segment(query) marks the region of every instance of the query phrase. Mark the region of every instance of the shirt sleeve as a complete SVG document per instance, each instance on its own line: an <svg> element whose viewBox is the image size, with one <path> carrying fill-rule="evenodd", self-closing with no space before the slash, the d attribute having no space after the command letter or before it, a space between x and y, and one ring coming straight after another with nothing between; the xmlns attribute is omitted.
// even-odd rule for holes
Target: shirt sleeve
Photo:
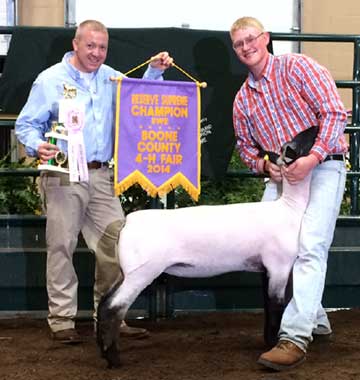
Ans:
<svg viewBox="0 0 360 380"><path fill-rule="evenodd" d="M49 106L49 99L48 92L51 90L49 85L46 91L44 82L38 79L33 83L33 85L26 103L18 117L15 124L15 133L18 139L25 147L26 153L30 156L37 156L38 146L46 140L44 135L48 128L48 123L51 118L51 106Z"/></svg>
<svg viewBox="0 0 360 380"><path fill-rule="evenodd" d="M263 165L262 159L258 157L259 153L259 150L251 135L250 130L250 126L249 121L245 114L242 110L242 105L240 96L238 94L235 99L233 106L233 122L236 141L236 147L242 160L253 172L258 173L263 172L260 169Z"/></svg>
<svg viewBox="0 0 360 380"><path fill-rule="evenodd" d="M334 152L339 140L343 135L347 120L347 115L346 110L340 98L335 82L327 69L311 59L307 57L302 57L296 61L292 67L291 77L298 88L302 97L312 110L318 119L319 129L319 133L311 152L321 161L330 153Z"/></svg>
<svg viewBox="0 0 360 380"><path fill-rule="evenodd" d="M150 64L143 76L143 79L159 80L163 80L163 76L162 75L164 72L165 71L157 68L153 68Z"/></svg>

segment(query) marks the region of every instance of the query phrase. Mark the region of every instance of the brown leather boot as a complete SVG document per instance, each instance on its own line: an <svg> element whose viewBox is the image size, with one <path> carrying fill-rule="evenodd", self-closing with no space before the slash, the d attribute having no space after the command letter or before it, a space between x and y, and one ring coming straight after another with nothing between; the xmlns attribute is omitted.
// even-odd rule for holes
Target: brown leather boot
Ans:
<svg viewBox="0 0 360 380"><path fill-rule="evenodd" d="M277 371L281 371L293 368L301 364L305 359L305 352L292 342L285 340L280 340L276 346L269 351L262 354L259 358L257 362L265 367L273 369Z"/></svg>
<svg viewBox="0 0 360 380"><path fill-rule="evenodd" d="M146 329L142 328L135 327L131 327L126 324L125 321L122 321L119 330L120 337L132 338L137 339L144 339L150 336L149 332Z"/></svg>
<svg viewBox="0 0 360 380"><path fill-rule="evenodd" d="M50 333L53 340L59 342L63 344L68 344L73 345L78 344L83 342L83 340L82 339L74 328L70 328L72 329L66 329Z"/></svg>

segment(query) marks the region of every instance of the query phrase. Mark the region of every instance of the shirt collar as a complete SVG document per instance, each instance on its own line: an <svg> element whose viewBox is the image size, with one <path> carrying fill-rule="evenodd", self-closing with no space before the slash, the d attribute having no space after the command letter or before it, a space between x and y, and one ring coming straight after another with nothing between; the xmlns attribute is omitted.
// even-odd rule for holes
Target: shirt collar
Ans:
<svg viewBox="0 0 360 380"><path fill-rule="evenodd" d="M272 73L273 71L274 61L274 57L272 54L268 54L268 57L267 62L263 70L262 77L260 81L266 80L267 81L271 81L273 77ZM251 72L249 72L249 78L248 82L249 86L255 89L258 89L258 85L256 80Z"/></svg>

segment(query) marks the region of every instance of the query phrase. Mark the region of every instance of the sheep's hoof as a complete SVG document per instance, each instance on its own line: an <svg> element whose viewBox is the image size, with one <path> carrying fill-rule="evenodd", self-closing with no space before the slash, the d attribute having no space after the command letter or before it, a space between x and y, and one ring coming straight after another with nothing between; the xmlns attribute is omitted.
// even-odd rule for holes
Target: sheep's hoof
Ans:
<svg viewBox="0 0 360 380"><path fill-rule="evenodd" d="M120 352L117 340L118 338L118 330L117 326L119 323L115 316L109 317L106 321L97 321L97 342L99 347L101 351L101 356L106 359L108 364L108 368L119 367L120 365Z"/></svg>
<svg viewBox="0 0 360 380"><path fill-rule="evenodd" d="M111 368L117 368L121 366L119 351L117 347L115 342L113 342L111 346L106 350L103 351L103 356L106 360L108 365L109 370Z"/></svg>

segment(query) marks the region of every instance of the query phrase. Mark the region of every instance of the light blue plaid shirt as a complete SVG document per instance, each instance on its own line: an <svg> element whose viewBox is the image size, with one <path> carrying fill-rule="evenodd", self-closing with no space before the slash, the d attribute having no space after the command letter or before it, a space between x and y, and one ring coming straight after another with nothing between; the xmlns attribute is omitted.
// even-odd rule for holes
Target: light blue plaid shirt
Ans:
<svg viewBox="0 0 360 380"><path fill-rule="evenodd" d="M25 145L26 153L31 156L36 156L39 145L45 141L45 133L50 130L52 121L58 121L59 100L63 98L64 84L75 87L77 91L76 99L85 104L85 126L83 131L87 162L94 161L104 162L110 160L113 156L114 145L115 125L116 82L111 81L109 77L119 77L123 74L104 64L96 71L93 79L89 82L82 73L68 62L74 52L69 52L64 55L62 61L41 72L34 82L27 102L18 116L15 126L15 132L19 141ZM144 75L146 79L162 79L163 71L149 66Z"/></svg>

